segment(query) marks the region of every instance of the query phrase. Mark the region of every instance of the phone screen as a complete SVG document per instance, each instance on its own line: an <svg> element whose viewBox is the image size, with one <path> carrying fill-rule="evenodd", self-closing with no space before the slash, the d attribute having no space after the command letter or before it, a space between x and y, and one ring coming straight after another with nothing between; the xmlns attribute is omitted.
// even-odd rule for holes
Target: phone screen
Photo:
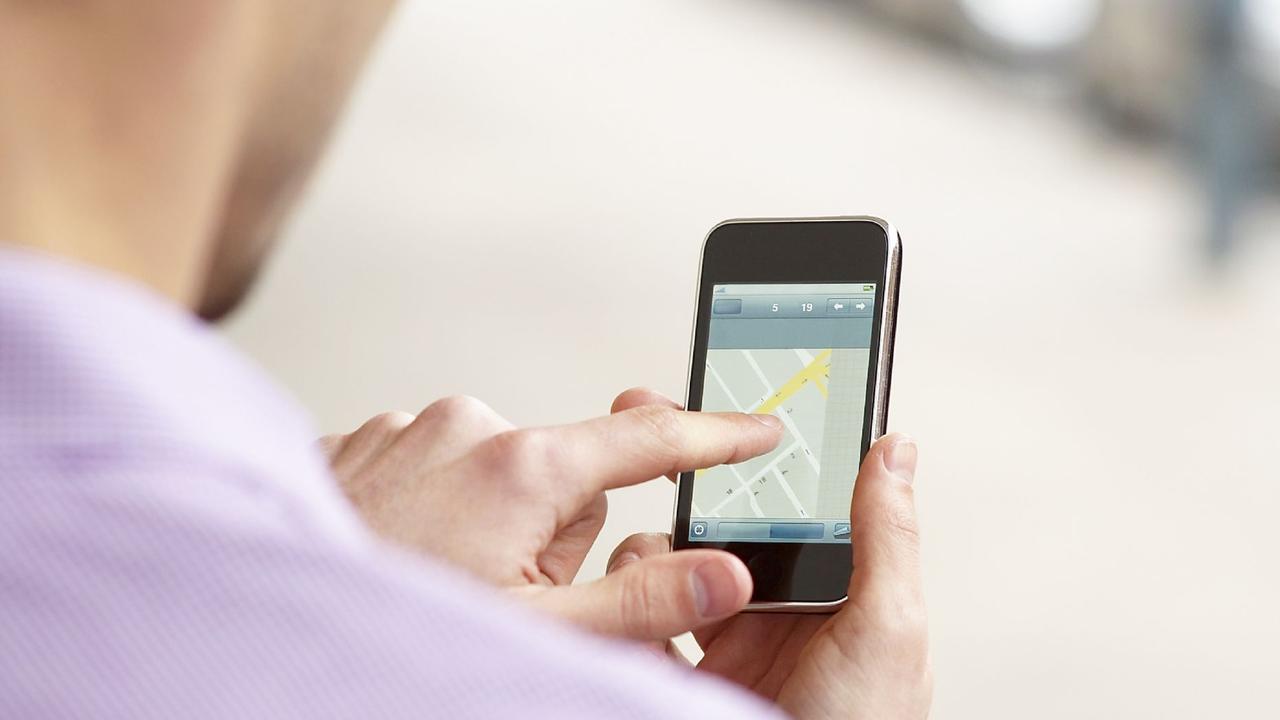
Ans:
<svg viewBox="0 0 1280 720"><path fill-rule="evenodd" d="M694 475L688 539L694 542L850 542L849 510L854 481L865 448L862 444L867 413L876 285L866 283L784 284L716 284L713 289L701 410L775 414L785 429L777 450L742 463L697 471Z"/></svg>

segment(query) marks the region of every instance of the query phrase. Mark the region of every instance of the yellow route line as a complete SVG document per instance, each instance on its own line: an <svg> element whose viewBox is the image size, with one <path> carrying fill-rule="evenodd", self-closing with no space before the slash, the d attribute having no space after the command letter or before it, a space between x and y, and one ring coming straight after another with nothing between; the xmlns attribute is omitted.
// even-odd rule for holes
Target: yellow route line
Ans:
<svg viewBox="0 0 1280 720"><path fill-rule="evenodd" d="M819 379L827 375L831 350L827 349L818 354L811 363L806 366L790 379L771 397L751 412L762 414L772 413L782 403L807 383L812 380L825 397L825 389Z"/></svg>

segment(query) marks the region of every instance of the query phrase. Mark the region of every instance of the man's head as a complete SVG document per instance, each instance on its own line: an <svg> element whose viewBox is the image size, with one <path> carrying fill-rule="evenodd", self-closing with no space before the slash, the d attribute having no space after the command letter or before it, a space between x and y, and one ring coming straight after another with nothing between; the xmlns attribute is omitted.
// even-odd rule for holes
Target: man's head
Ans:
<svg viewBox="0 0 1280 720"><path fill-rule="evenodd" d="M320 154L364 57L394 0L91 0L87 2L0 0L0 179L0 241L28 245L135 276L213 319L227 313L244 296Z"/></svg>

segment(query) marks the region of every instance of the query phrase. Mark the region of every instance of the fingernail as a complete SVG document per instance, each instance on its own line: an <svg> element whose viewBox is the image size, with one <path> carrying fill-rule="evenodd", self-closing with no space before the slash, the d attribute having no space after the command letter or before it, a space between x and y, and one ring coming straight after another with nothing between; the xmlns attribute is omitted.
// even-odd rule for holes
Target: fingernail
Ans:
<svg viewBox="0 0 1280 720"><path fill-rule="evenodd" d="M776 430L780 429L782 425L781 421L777 416L770 414L752 414L749 416L772 430Z"/></svg>
<svg viewBox="0 0 1280 720"><path fill-rule="evenodd" d="M613 572L627 565L640 559L640 556L636 553L629 550L618 555L607 569L607 573Z"/></svg>
<svg viewBox="0 0 1280 720"><path fill-rule="evenodd" d="M887 470L909 484L913 482L918 456L917 446L913 440L904 437L894 441L883 453L883 461Z"/></svg>
<svg viewBox="0 0 1280 720"><path fill-rule="evenodd" d="M731 568L718 561L708 561L696 567L692 574L692 582L694 590L696 609L700 616L706 618L715 618L724 616L737 611L739 594L736 575Z"/></svg>

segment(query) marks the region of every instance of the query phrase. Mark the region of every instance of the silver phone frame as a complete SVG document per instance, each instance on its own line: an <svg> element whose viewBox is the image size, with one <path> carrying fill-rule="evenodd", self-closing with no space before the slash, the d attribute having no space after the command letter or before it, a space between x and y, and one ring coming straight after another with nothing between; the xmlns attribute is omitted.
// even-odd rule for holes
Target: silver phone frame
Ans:
<svg viewBox="0 0 1280 720"><path fill-rule="evenodd" d="M883 311L880 316L880 342L876 359L877 375L871 421L871 437L872 443L885 434L887 427L887 413L896 322L901 262L901 241L899 233L891 223L879 217L867 215L794 218L741 218L722 221L709 230L701 246L698 265L698 276L695 286L695 311L692 323L688 364L684 394L685 402L689 402L698 320L698 305L702 293L701 286L706 245L713 234L723 226L737 224L835 222L873 222L884 231L886 239L886 262L882 281L884 289ZM837 600L826 602L786 601L750 603L745 607L744 612L799 613L811 613L818 614L835 612L848 600L847 595ZM677 477L675 498L673 503L671 545L674 551L676 521L678 516L681 472Z"/></svg>

